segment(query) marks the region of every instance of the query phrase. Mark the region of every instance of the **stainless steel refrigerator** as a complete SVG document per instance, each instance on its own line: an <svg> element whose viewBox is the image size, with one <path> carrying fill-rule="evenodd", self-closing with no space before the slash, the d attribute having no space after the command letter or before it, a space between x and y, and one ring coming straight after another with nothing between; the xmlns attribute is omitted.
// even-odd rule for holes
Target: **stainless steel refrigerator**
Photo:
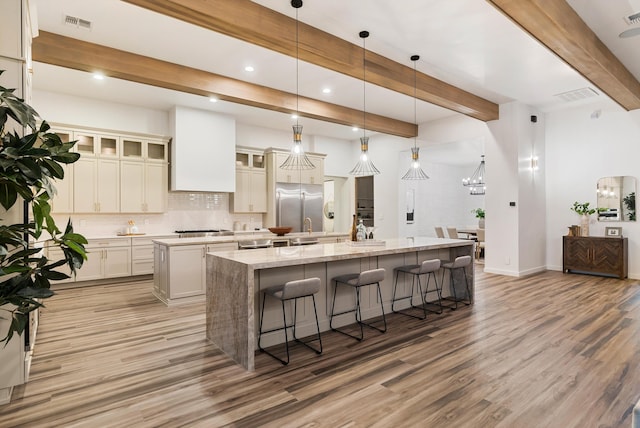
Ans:
<svg viewBox="0 0 640 428"><path fill-rule="evenodd" d="M292 232L306 231L308 226L304 227L303 225L305 218L309 217L312 222L312 227L313 231L323 231L323 184L276 183L276 218L277 226L292 227Z"/></svg>

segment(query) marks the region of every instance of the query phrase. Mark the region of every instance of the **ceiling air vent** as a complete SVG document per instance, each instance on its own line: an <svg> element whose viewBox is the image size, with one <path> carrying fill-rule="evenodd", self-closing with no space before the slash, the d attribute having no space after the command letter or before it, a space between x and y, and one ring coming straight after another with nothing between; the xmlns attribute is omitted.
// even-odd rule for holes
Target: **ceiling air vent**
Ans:
<svg viewBox="0 0 640 428"><path fill-rule="evenodd" d="M65 15L64 22L67 25L74 26L78 28L87 29L85 30L90 30L92 25L91 21L86 20L76 17L69 15Z"/></svg>
<svg viewBox="0 0 640 428"><path fill-rule="evenodd" d="M628 25L640 24L640 12L627 16L625 16L624 19L627 24Z"/></svg>
<svg viewBox="0 0 640 428"><path fill-rule="evenodd" d="M594 97L600 95L596 91L588 87L570 91L554 95L555 96L566 102L570 102L575 101L582 100L586 98Z"/></svg>

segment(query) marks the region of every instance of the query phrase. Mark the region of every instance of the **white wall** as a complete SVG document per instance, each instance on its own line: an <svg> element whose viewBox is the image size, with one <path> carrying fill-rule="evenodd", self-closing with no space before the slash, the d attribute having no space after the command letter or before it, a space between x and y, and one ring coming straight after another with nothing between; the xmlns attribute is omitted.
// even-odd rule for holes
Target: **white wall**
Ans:
<svg viewBox="0 0 640 428"><path fill-rule="evenodd" d="M546 114L546 134L545 161L542 166L546 171L547 218L546 261L548 269L562 269L562 236L567 234L567 227L573 224L579 224L578 216L569 209L575 201L596 203L596 186L598 179L607 176L619 176L624 175L640 177L639 161L640 157L640 111L625 112L618 108L603 110L601 116L592 118L593 106ZM621 226L625 237L629 239L629 277L640 279L640 226L639 222L597 223L593 215L590 234L596 236L603 236L605 226Z"/></svg>
<svg viewBox="0 0 640 428"><path fill-rule="evenodd" d="M458 227L464 226L477 227L478 222L471 210L485 207L484 196L480 195L470 195L468 188L462 186L461 178L471 174L477 165L459 166L421 161L422 168L430 178L426 180L399 180L399 196L402 200L407 190L413 189L415 197L415 220L413 224L407 224L404 213L399 217L399 237L422 236L430 236L435 237L435 227L439 226L445 228L449 226ZM410 153L405 151L399 154L399 164L409 167ZM421 157L428 158L428 149L421 152Z"/></svg>
<svg viewBox="0 0 640 428"><path fill-rule="evenodd" d="M34 90L33 97L33 106L42 118L48 122L118 131L150 134L169 137L170 133L169 126L169 111L156 110L87 98Z"/></svg>

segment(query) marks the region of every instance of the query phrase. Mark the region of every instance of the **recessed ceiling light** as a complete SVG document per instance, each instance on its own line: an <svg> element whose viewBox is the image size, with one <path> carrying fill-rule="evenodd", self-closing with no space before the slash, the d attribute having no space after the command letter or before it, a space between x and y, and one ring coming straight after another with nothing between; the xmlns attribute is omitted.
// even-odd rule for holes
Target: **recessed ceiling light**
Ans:
<svg viewBox="0 0 640 428"><path fill-rule="evenodd" d="M352 126L352 131L356 132L360 129L359 128L354 126L353 128Z"/></svg>
<svg viewBox="0 0 640 428"><path fill-rule="evenodd" d="M218 102L218 99L214 97L210 97L209 100L211 103L215 103Z"/></svg>
<svg viewBox="0 0 640 428"><path fill-rule="evenodd" d="M250 66L247 66L243 69L248 72L253 72L255 70L254 67Z"/></svg>
<svg viewBox="0 0 640 428"><path fill-rule="evenodd" d="M640 27L635 27L637 28L633 28L626 30L619 34L619 38L628 38L640 35Z"/></svg>
<svg viewBox="0 0 640 428"><path fill-rule="evenodd" d="M298 119L298 115L296 114L292 114L291 117L293 119Z"/></svg>
<svg viewBox="0 0 640 428"><path fill-rule="evenodd" d="M325 88L321 91L325 94L327 94L331 93L331 89L329 88Z"/></svg>
<svg viewBox="0 0 640 428"><path fill-rule="evenodd" d="M105 78L105 76L103 74L99 73L94 73L93 76L94 79L99 80L104 80Z"/></svg>

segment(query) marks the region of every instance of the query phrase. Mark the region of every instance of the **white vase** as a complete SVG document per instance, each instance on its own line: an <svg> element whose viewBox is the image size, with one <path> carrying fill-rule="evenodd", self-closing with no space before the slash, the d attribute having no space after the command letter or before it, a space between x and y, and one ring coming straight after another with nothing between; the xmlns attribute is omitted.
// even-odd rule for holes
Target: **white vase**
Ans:
<svg viewBox="0 0 640 428"><path fill-rule="evenodd" d="M485 218L479 218L478 223L478 228L483 229L485 228Z"/></svg>
<svg viewBox="0 0 640 428"><path fill-rule="evenodd" d="M580 232L581 236L589 236L589 223L590 219L589 215L585 214L584 213L581 217Z"/></svg>

